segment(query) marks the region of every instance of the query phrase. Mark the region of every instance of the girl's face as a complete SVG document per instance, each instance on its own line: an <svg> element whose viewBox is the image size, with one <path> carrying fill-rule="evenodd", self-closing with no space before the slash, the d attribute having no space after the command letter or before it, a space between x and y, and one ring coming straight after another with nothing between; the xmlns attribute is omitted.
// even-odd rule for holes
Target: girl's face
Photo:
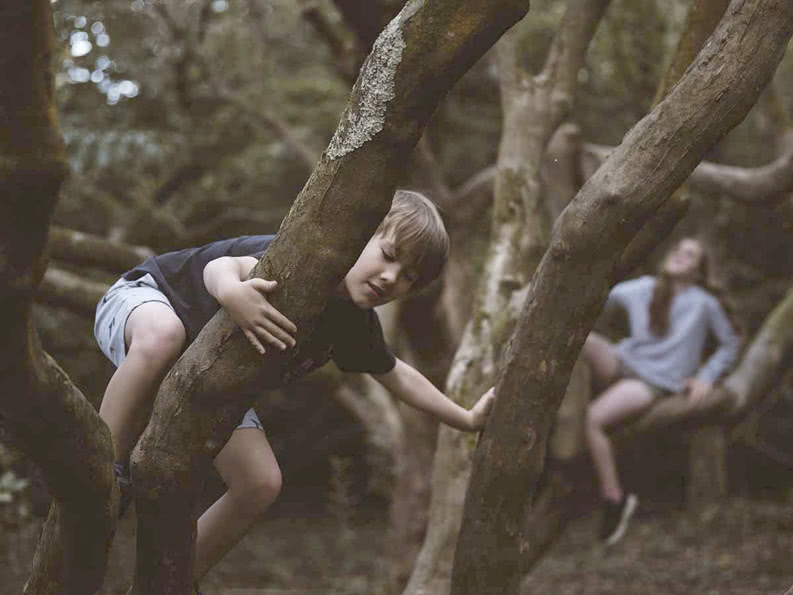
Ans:
<svg viewBox="0 0 793 595"><path fill-rule="evenodd" d="M671 277L679 280L694 281L697 277L700 271L703 257L703 248L699 241L691 238L685 238L678 243L666 256L663 263L662 270Z"/></svg>

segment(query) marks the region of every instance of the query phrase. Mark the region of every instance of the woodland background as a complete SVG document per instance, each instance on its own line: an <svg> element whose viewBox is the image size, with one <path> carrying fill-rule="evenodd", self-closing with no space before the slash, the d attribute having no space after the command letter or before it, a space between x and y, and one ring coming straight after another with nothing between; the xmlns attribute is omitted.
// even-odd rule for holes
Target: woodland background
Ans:
<svg viewBox="0 0 793 595"><path fill-rule="evenodd" d="M187 2L57 0L53 5L57 41L54 65L58 111L71 171L52 220L65 244L50 251L52 261L35 310L43 345L97 407L112 369L93 343L91 317L95 295L147 249L162 252L235 235L275 232L333 133L368 45L400 7L400 1L195 0ZM207 593L246 588L299 593L389 593L403 584L423 531L435 429L432 423L389 402L362 378L345 379L328 368L278 392L258 408L284 472L285 487L273 510L201 586ZM524 581L523 593L782 593L793 581L793 375L788 371L746 416L723 431L726 486L691 505L690 430L674 426L638 439L621 457L626 479L643 500L636 523L624 543L606 554L594 544L595 496L586 464L576 463L576 494L564 501L569 525ZM400 356L415 362L441 386L468 316L477 278L482 274L490 224L493 171L502 134L499 64L492 50L469 71L438 108L400 185L425 190L447 209L454 251L445 282L459 289L450 295L441 282L405 305L382 312L391 341ZM618 145L629 128L650 110L692 4L681 0L613 0L607 8L576 77L575 103L563 129L553 140L541 176L546 187L579 186L593 170L601 147ZM677 237L690 233L704 238L713 256L712 277L747 345L767 316L793 286L793 200L786 186L762 204L745 203L722 192L704 192L693 184L685 188L690 204L686 217L632 273L653 272L659 254ZM38 475L6 440L0 451L0 593L18 593L22 587L40 526ZM707 161L748 168L766 165L789 153L793 96L793 49L789 48L775 76L745 120L707 154ZM539 72L567 4L557 0L535 0L528 17L517 25L520 62L529 72ZM128 516L120 524L103 593L125 593L134 564L133 523ZM88 256L69 251L76 230L139 249L117 260L108 249L94 248ZM574 168L554 168L553 147L576 158ZM549 202L540 216L549 227L554 208ZM221 488L216 478L205 489L207 500Z"/></svg>

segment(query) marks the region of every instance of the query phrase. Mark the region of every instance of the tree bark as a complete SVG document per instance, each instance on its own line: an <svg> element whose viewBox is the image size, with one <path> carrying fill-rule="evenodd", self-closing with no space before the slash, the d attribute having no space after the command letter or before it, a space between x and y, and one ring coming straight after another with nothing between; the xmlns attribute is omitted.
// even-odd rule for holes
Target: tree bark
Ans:
<svg viewBox="0 0 793 595"><path fill-rule="evenodd" d="M476 296L473 315L466 329L446 383L446 391L453 399L470 401L493 383L497 358L512 322L508 313L512 293L527 282L546 245L550 226L543 202L539 171L547 143L571 107L577 74L590 39L607 2L571 2L542 72L534 77L518 67L516 52L519 30L511 31L498 46L504 123L499 155L491 238ZM446 428L440 428L434 468L429 526L423 547L405 594L449 593L454 549L459 529L464 493L468 482L473 441Z"/></svg>
<svg viewBox="0 0 793 595"><path fill-rule="evenodd" d="M689 447L689 470L686 488L687 493L686 502L689 510L697 514L706 512L725 498L727 494L727 476L726 455L727 445L724 427L717 425L709 425L696 429L693 433Z"/></svg>
<svg viewBox="0 0 793 595"><path fill-rule="evenodd" d="M653 104L660 102L667 94L672 86L677 83L709 38L723 16L730 0L692 0L689 7L686 23L670 62L660 82Z"/></svg>
<svg viewBox="0 0 793 595"><path fill-rule="evenodd" d="M533 497L543 467L550 424L567 383L574 361L607 296L619 258L633 236L693 170L708 148L744 117L774 73L793 30L793 4L780 0L733 1L714 35L681 80L659 104L629 132L610 158L587 182L556 223L551 244L535 274L497 384L495 404L475 457L457 551L477 554L457 557L452 589L455 594L516 593L525 562L523 553L532 538L521 533L520 524L526 505Z"/></svg>
<svg viewBox="0 0 793 595"><path fill-rule="evenodd" d="M279 288L272 296L272 303L298 326L298 346L286 353L256 354L221 310L175 365L162 384L150 422L131 458L138 517L138 547L134 593L187 593L191 585L195 522L189 503L194 502L196 480L222 446L253 399L253 391L281 385L302 374L319 354L312 352L311 334L329 296L352 265L389 207L395 184L431 113L448 89L499 36L528 10L526 1L471 0L464 2L410 2L384 30L363 67L340 126L254 274L279 281Z"/></svg>
<svg viewBox="0 0 793 595"><path fill-rule="evenodd" d="M0 77L4 81L0 101L0 276L0 407L14 442L42 468L56 500L38 543L25 593L93 594L103 581L109 545L116 527L117 491L111 468L112 450L109 433L88 402L55 362L42 349L31 321L31 302L46 265L44 254L50 217L67 170L64 147L56 124L52 70L53 32L50 1L46 0L16 2L0 11L0 28L3 32L0 56Z"/></svg>

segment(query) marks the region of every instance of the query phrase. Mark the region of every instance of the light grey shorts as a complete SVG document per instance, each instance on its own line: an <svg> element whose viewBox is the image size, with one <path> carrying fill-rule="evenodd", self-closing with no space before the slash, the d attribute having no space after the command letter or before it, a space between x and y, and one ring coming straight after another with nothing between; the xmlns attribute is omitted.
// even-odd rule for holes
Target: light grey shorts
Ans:
<svg viewBox="0 0 793 595"><path fill-rule="evenodd" d="M140 278L132 281L121 278L110 288L97 305L95 318L94 335L101 350L117 368L126 356L125 329L127 319L134 309L147 302L160 302L173 309L168 299L160 290L152 276L148 274ZM257 428L263 431L263 427L254 409L250 408L245 414L242 421L236 428Z"/></svg>

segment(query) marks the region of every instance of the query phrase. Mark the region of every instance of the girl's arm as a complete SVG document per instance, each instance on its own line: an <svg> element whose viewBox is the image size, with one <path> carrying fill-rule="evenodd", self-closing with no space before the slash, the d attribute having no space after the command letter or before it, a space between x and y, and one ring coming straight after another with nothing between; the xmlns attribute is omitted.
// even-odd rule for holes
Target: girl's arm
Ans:
<svg viewBox="0 0 793 595"><path fill-rule="evenodd" d="M387 389L396 398L420 410L430 414L447 425L460 430L477 431L482 429L492 406L493 398L493 388L486 392L470 410L463 408L450 399L433 385L426 377L414 368L397 358L395 367L391 371L384 374L371 374L375 379Z"/></svg>
<svg viewBox="0 0 793 595"><path fill-rule="evenodd" d="M729 367L736 361L740 346L740 341L731 324L724 310L714 297L709 305L709 327L718 341L718 347L697 373L697 378L713 385Z"/></svg>

